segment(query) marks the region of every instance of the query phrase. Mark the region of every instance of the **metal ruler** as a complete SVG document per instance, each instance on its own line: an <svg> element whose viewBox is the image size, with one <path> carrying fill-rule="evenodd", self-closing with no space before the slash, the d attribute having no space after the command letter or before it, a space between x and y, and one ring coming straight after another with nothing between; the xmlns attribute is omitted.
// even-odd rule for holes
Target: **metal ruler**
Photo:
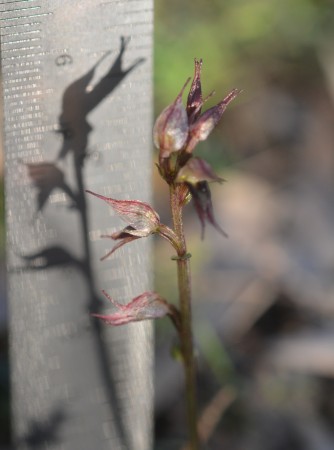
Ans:
<svg viewBox="0 0 334 450"><path fill-rule="evenodd" d="M16 448L83 450L101 449L148 450L152 443L152 332L150 324L135 324L113 330L91 319L89 313L101 311L105 304L99 289L104 289L117 299L126 302L150 287L150 250L148 241L137 241L121 249L112 258L102 263L98 260L113 242L99 239L101 234L107 234L122 226L104 204L85 195L85 188L116 198L150 201L151 93L153 0L7 0L1 0L0 5L1 61L4 120L5 180L7 240L8 292L10 318L13 430Z"/></svg>

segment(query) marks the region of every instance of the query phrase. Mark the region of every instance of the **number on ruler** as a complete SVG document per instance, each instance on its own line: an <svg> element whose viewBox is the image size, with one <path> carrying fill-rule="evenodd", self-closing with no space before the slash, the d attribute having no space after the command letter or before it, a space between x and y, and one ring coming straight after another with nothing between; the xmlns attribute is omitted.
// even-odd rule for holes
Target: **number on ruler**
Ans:
<svg viewBox="0 0 334 450"><path fill-rule="evenodd" d="M62 66L70 64L72 64L73 60L71 56L67 54L60 54L55 60L55 64L58 66Z"/></svg>

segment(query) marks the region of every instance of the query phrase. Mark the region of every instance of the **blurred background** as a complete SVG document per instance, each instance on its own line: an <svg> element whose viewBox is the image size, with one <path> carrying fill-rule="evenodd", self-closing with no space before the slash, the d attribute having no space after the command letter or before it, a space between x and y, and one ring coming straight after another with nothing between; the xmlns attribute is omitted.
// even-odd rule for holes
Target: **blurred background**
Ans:
<svg viewBox="0 0 334 450"><path fill-rule="evenodd" d="M216 93L206 106L213 106L233 88L243 89L243 93L230 105L213 134L195 149L196 155L205 158L226 181L223 185L211 185L212 199L217 220L230 237L225 240L208 224L204 241L200 241L200 225L191 203L186 208L186 228L192 267L195 336L199 370L200 411L206 411L203 421L209 450L328 450L334 448L334 106L334 3L326 0L306 0L168 1L156 0L155 5L155 115L174 99L187 77L193 75L193 57L203 58L202 85L205 96L215 89ZM156 358L156 446L157 450L179 448L176 440L184 435L183 402L183 381L177 363L170 363L170 348L174 335L169 325L159 321L157 325ZM170 300L176 300L175 268L168 245L156 239L156 288ZM165 208L166 188L155 176L155 205L165 221L169 221L169 212Z"/></svg>
<svg viewBox="0 0 334 450"><path fill-rule="evenodd" d="M244 92L230 105L221 122L208 141L201 143L196 150L196 155L205 158L226 181L223 185L212 185L212 198L217 220L230 236L225 240L210 226L206 227L205 240L200 241L200 226L191 204L186 207L185 221L192 267L195 339L199 370L198 378L200 411L204 414L201 424L210 450L329 450L334 448L334 102L334 6L332 0L190 0L155 0L155 116L174 99L187 77L193 75L193 57L204 58L202 77L204 95L215 89L216 96L208 101L207 108L219 101L235 86ZM178 362L170 359L176 336L169 323L161 320L156 327L156 450L178 450L185 437L182 372ZM0 446L9 445L9 379L3 261L0 265ZM176 301L175 265L168 244L155 239L155 271L156 289L171 301ZM155 205L165 223L170 223L166 188L154 172ZM4 260L3 189L1 182L0 205L0 260Z"/></svg>

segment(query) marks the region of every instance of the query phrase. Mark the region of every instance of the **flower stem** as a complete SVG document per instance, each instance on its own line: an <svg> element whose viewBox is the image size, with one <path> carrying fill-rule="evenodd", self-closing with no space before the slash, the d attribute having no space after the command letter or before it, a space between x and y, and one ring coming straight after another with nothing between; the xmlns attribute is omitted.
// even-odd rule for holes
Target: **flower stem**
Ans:
<svg viewBox="0 0 334 450"><path fill-rule="evenodd" d="M190 261L187 252L186 243L183 229L182 206L180 203L180 192L181 186L177 184L170 184L170 198L174 229L179 241L177 265L179 296L179 306L181 317L181 324L179 332L182 353L185 373L186 395L187 419L190 444L191 450L199 450L200 448L197 426L197 409L196 386L196 372L193 346L192 325L191 302L190 269Z"/></svg>

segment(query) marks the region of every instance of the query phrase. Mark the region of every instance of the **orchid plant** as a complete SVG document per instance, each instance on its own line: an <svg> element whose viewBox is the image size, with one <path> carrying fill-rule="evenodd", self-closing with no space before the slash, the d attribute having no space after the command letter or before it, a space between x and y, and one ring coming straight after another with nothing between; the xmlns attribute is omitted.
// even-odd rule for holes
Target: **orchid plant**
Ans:
<svg viewBox="0 0 334 450"><path fill-rule="evenodd" d="M197 450L201 447L197 427L197 410L194 355L193 344L191 308L190 255L187 251L182 214L184 206L192 199L201 224L203 239L206 222L210 223L221 235L228 236L216 221L213 211L209 182L223 182L214 172L210 165L203 159L193 156L193 151L198 143L207 139L220 120L228 104L241 92L235 88L218 104L202 113L202 106L213 93L203 99L202 95L201 80L202 60L195 59L195 71L185 108L181 99L190 79L188 79L172 104L165 108L156 120L153 131L153 141L159 152L157 167L161 176L169 186L171 211L173 227L161 223L158 213L148 204L137 200L118 200L88 191L87 192L105 201L127 224L125 228L105 237L118 242L100 260L108 258L120 247L137 239L157 234L166 239L174 249L177 254L172 258L176 260L178 277L179 300L178 307L172 304L155 292L150 291L142 293L125 305L119 303L111 298L106 292L102 291L114 306L115 311L105 315L94 314L108 325L117 326L132 322L169 316L176 328L180 341L180 346L185 373L187 416L190 449Z"/></svg>

